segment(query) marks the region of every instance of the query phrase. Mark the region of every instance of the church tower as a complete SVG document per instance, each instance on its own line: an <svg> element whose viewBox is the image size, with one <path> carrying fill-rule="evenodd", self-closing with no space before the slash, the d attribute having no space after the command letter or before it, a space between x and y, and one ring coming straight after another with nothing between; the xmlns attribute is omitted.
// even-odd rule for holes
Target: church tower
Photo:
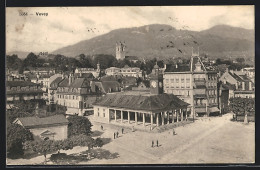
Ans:
<svg viewBox="0 0 260 170"><path fill-rule="evenodd" d="M117 42L116 45L116 59L119 60L119 59L123 60L125 57L125 51L126 47L125 43L119 42Z"/></svg>
<svg viewBox="0 0 260 170"><path fill-rule="evenodd" d="M162 94L163 94L163 75L160 71L160 69L156 61L156 64L153 69L154 72L152 74L150 80L150 93L153 94L157 94L155 95Z"/></svg>

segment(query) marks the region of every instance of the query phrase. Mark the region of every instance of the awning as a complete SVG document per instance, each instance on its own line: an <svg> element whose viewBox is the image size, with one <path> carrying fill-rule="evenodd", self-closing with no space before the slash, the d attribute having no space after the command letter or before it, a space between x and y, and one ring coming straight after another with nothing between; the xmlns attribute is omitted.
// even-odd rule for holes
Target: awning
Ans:
<svg viewBox="0 0 260 170"><path fill-rule="evenodd" d="M209 108L209 112L213 113L214 112L220 112L220 110L216 107L211 107L213 108Z"/></svg>

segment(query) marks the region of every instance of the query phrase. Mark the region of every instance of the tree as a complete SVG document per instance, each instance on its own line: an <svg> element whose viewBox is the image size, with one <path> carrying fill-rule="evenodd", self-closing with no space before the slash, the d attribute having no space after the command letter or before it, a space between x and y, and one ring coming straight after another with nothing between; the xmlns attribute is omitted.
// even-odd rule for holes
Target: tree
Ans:
<svg viewBox="0 0 260 170"><path fill-rule="evenodd" d="M245 98L237 97L235 98L231 98L230 101L231 110L237 115L242 115L246 117L244 118L246 118L248 114L254 112L255 110L255 103L254 98Z"/></svg>
<svg viewBox="0 0 260 170"><path fill-rule="evenodd" d="M88 118L80 116L74 115L73 116L69 116L68 119L69 123L68 130L68 135L69 137L82 134L86 135L90 135L92 133L91 130L92 125Z"/></svg>
<svg viewBox="0 0 260 170"><path fill-rule="evenodd" d="M37 56L33 53L32 52L28 54L26 58L25 58L23 62L25 67L29 67L27 66L32 67L37 67L37 62L38 56Z"/></svg>
<svg viewBox="0 0 260 170"><path fill-rule="evenodd" d="M22 127L21 125L17 124L11 124L7 126L7 156L11 158L17 158L23 155L24 151L23 148L23 144L24 142L33 140L33 134L28 130Z"/></svg>
<svg viewBox="0 0 260 170"><path fill-rule="evenodd" d="M239 63L244 63L245 61L245 59L243 58L236 58L236 61Z"/></svg>
<svg viewBox="0 0 260 170"><path fill-rule="evenodd" d="M88 150L89 150L94 147L96 143L95 144L95 140L91 137L84 134L79 134L81 135L76 135L68 139L73 143L73 146L88 146Z"/></svg>
<svg viewBox="0 0 260 170"><path fill-rule="evenodd" d="M22 65L22 61L19 57L18 59L18 56L14 54L14 55L11 56L7 55L6 58L6 64L7 68L10 68L15 70L20 69L20 68Z"/></svg>

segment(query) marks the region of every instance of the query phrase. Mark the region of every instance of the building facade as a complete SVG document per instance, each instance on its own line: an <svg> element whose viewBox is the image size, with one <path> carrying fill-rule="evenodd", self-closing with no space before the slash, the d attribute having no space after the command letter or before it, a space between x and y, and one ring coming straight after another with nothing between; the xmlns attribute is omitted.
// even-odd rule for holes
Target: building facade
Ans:
<svg viewBox="0 0 260 170"><path fill-rule="evenodd" d="M217 100L217 84L218 80L216 71L211 71L205 68L198 54L192 54L189 66L185 65L179 65L177 64L171 67L166 69L164 73L164 91L165 93L177 95L182 100L190 104L191 116L195 115L196 116L208 115L215 112L219 112Z"/></svg>
<svg viewBox="0 0 260 170"><path fill-rule="evenodd" d="M13 123L16 123L31 131L33 135L38 136L43 139L58 140L62 140L67 139L68 135L68 126L69 122L68 121L64 115L53 115L55 116L41 117L36 117L38 116L30 117L21 117L16 119Z"/></svg>
<svg viewBox="0 0 260 170"><path fill-rule="evenodd" d="M100 71L100 63L97 64L97 69L91 68L76 68L75 71L76 74L91 73L92 73L92 74L95 78L99 77L101 69Z"/></svg>
<svg viewBox="0 0 260 170"><path fill-rule="evenodd" d="M13 106L14 102L19 101L25 100L42 99L43 93L42 89L41 91L41 87L39 84L33 83L29 81L6 81L6 105L9 107Z"/></svg>
<svg viewBox="0 0 260 170"><path fill-rule="evenodd" d="M105 74L109 76L117 76L132 77L142 77L142 70L139 69L141 68L135 67L130 67L127 65L126 65L122 68L112 67L108 68L105 70Z"/></svg>
<svg viewBox="0 0 260 170"><path fill-rule="evenodd" d="M118 121L123 124L125 123L130 124L148 126L159 126L180 121L187 120L187 107L189 104L181 100L173 94L167 94L163 93L163 75L158 74L159 68L152 77L150 81L150 91L147 92L146 90L138 91L121 92L108 94L104 96L93 104L94 108L94 117L99 118L105 120L109 123Z"/></svg>

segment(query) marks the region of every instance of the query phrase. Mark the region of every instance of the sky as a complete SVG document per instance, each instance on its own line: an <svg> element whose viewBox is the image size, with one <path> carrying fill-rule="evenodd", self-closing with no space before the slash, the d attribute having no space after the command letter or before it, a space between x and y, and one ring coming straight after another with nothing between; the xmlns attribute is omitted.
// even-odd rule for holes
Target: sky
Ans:
<svg viewBox="0 0 260 170"><path fill-rule="evenodd" d="M48 52L50 53L55 50L85 40L107 33L112 30L121 28L136 27L152 24L165 24L170 25L178 29L184 29L196 31L204 30L212 27L216 25L222 24L249 29L254 29L254 6L249 6L154 6L120 7L29 7L15 8L6 7L6 52L17 51ZM37 16L36 12L43 13L47 13L47 16ZM21 13L27 13L27 16L20 16Z"/></svg>

